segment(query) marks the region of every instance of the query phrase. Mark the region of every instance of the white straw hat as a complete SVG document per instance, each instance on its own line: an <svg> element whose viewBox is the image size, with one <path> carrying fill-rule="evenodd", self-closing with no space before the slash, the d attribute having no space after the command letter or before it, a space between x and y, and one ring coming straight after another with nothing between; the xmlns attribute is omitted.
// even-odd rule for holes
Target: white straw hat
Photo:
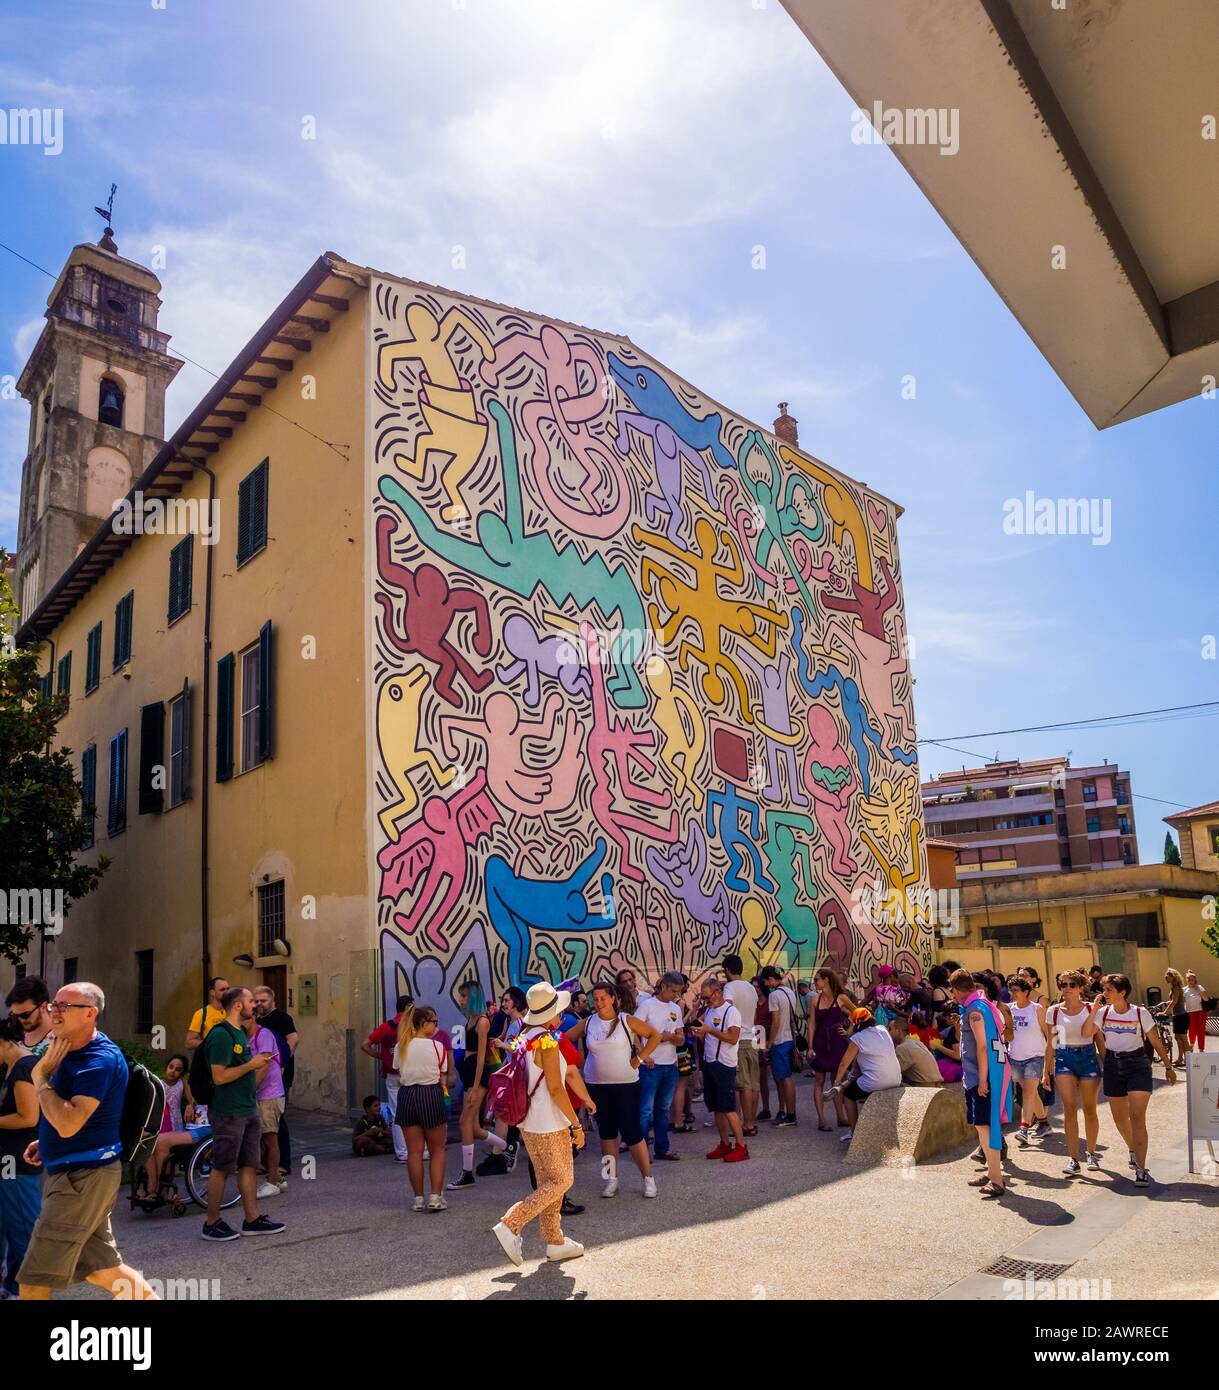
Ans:
<svg viewBox="0 0 1219 1390"><path fill-rule="evenodd" d="M571 993L565 990L556 991L551 985L545 982L538 982L529 988L526 995L528 1011L525 1015L523 1021L526 1026L534 1026L548 1022L566 1010L571 1002Z"/></svg>

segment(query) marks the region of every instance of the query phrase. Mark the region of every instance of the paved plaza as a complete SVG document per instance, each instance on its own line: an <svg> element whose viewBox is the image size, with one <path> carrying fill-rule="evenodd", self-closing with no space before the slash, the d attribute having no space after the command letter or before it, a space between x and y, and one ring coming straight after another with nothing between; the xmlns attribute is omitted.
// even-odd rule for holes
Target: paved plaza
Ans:
<svg viewBox="0 0 1219 1390"><path fill-rule="evenodd" d="M1219 1299L1219 1262L1213 1253L1219 1182L1199 1145L1199 1175L1187 1175L1184 1086L1157 1085L1149 1113L1151 1190L1133 1187L1125 1150L1102 1101L1100 1146L1103 1171L1068 1180L1060 1175L1066 1157L1057 1110L1055 1134L1044 1147L1011 1148L1011 1196L984 1202L965 1182L976 1170L965 1150L916 1167L860 1169L846 1165L838 1133L817 1131L808 1081L800 1078L798 1129L762 1132L751 1144L751 1162L733 1166L703 1160L716 1139L697 1106L698 1133L673 1137L682 1162L656 1165L660 1196L644 1201L634 1167L623 1166L620 1196L601 1200L598 1155L588 1150L577 1162L573 1197L588 1209L565 1222L565 1231L588 1247L584 1258L557 1266L544 1263L535 1224L525 1232L526 1264L517 1270L506 1263L488 1229L528 1184L525 1167L452 1195L446 1214L413 1214L405 1168L386 1158L353 1159L346 1126L331 1117L293 1112L296 1171L287 1194L263 1208L289 1225L284 1236L209 1246L198 1238L202 1215L192 1206L183 1219L116 1210L115 1233L124 1258L158 1280L208 1281L208 1294L223 1299L721 1298L1001 1299L1014 1297L1011 1286L981 1271L1001 1257L1066 1265L1066 1279L1095 1281L1103 1297ZM301 1160L315 1159L316 1178L300 1177ZM451 1145L450 1177L457 1170L458 1150Z"/></svg>

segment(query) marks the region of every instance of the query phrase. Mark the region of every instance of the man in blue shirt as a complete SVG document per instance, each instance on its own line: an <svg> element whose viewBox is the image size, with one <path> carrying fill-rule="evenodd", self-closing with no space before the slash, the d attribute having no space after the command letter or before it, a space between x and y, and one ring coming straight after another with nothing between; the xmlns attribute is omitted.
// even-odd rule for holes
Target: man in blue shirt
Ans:
<svg viewBox="0 0 1219 1390"><path fill-rule="evenodd" d="M112 1235L110 1217L122 1176L120 1125L129 1072L121 1050L95 1026L105 1003L102 989L88 982L76 982L60 989L49 1006L53 1023L47 1049L31 1073L40 1109L39 1138L26 1150L26 1162L45 1168L42 1208L18 1276L22 1299L50 1299L51 1292L86 1280L124 1299L156 1297L138 1272L122 1263Z"/></svg>

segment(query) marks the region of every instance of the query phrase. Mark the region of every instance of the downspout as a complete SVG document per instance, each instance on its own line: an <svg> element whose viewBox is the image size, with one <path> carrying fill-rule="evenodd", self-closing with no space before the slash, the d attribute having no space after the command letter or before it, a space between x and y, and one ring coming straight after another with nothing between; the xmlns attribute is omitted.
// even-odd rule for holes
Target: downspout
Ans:
<svg viewBox="0 0 1219 1390"><path fill-rule="evenodd" d="M201 792L200 896L201 966L201 1038L206 1026L208 999L208 981L211 975L210 936L210 873L209 850L210 824L210 752L212 612L213 554L215 547L213 543L205 546L206 552L202 663ZM191 459L192 465L207 475L209 480L208 515L210 525L215 526L216 476L205 463Z"/></svg>
<svg viewBox="0 0 1219 1390"><path fill-rule="evenodd" d="M46 922L40 922L40 933L39 976L45 983L46 973ZM52 682L52 699L55 695L54 681L56 669L57 648L53 636L46 639L51 651L48 672ZM50 752L52 745L49 739L46 752Z"/></svg>

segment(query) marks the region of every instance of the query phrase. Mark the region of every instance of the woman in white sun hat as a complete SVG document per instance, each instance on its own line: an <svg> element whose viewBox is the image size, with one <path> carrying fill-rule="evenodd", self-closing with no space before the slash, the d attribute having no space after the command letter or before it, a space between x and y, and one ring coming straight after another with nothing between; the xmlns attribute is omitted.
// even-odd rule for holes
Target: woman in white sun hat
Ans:
<svg viewBox="0 0 1219 1390"><path fill-rule="evenodd" d="M565 1088L568 1067L560 1051L558 1028L561 1016L570 1004L571 994L540 981L529 989L522 1030L512 1046L525 1054L527 1066L528 1113L518 1126L536 1175L537 1189L512 1207L492 1229L509 1260L518 1267L523 1261L521 1232L536 1217L545 1243L547 1260L559 1261L581 1256L585 1247L562 1234L560 1212L564 1196L574 1183L573 1148L583 1148L585 1137ZM594 1114L596 1106L589 1103L586 1107Z"/></svg>

